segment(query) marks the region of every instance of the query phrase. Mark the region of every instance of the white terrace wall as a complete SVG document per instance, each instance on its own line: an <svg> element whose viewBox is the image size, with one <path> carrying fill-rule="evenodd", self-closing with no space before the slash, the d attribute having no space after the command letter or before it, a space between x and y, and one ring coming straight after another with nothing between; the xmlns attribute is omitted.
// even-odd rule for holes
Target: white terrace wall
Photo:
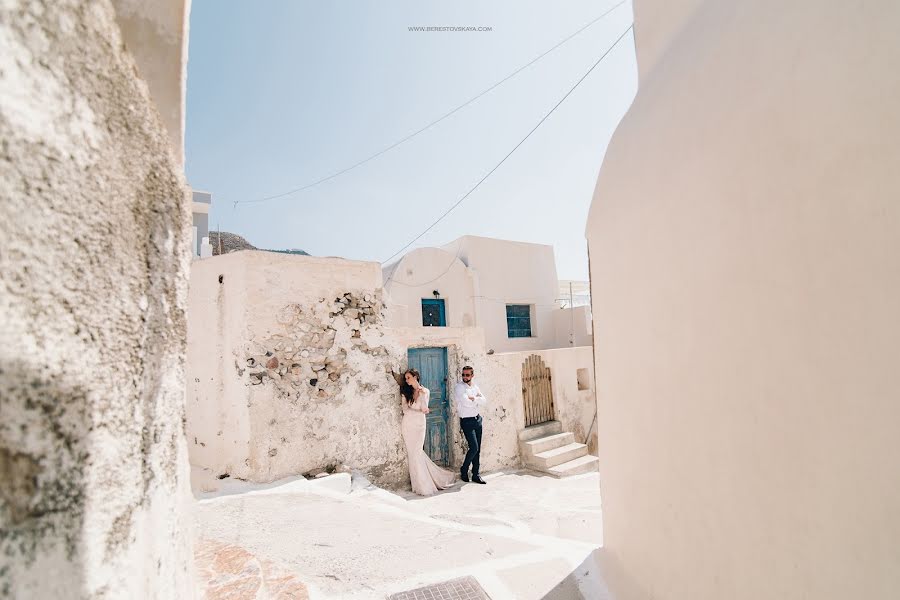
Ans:
<svg viewBox="0 0 900 600"><path fill-rule="evenodd" d="M897 382L900 332L900 2L873 0L853 4L822 1L634 0L641 90L612 140L599 177L588 226L597 367L605 561L618 600L895 599L900 593L900 389Z"/></svg>
<svg viewBox="0 0 900 600"><path fill-rule="evenodd" d="M185 2L164 0L153 4L170 15L171 27L136 20L123 35L117 24L118 1L5 1L0 6L0 393L0 598L193 598L186 453L183 424L185 311L190 236L188 200L178 158L180 142L172 143L158 114L181 108L153 98L129 49L159 34L181 48L187 13ZM157 64L181 92L185 56L178 53Z"/></svg>

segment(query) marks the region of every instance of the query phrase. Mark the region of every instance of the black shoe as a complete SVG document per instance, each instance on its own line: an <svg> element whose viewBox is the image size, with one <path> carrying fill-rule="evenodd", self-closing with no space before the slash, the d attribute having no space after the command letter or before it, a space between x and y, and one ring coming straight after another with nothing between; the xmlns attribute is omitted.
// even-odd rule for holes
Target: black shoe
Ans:
<svg viewBox="0 0 900 600"><path fill-rule="evenodd" d="M461 469L460 471L461 479L464 482L469 482L469 478L467 470L465 471Z"/></svg>
<svg viewBox="0 0 900 600"><path fill-rule="evenodd" d="M473 475L472 480L474 482L480 484L486 484L487 482L483 480L480 476L481 475Z"/></svg>

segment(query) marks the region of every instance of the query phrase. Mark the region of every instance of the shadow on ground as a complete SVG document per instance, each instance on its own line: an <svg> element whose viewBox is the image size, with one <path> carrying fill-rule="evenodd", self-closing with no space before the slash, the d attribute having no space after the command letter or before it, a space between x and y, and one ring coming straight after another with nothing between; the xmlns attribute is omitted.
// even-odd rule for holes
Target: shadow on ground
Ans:
<svg viewBox="0 0 900 600"><path fill-rule="evenodd" d="M541 600L614 600L603 577L600 559L603 549L599 547L586 557L584 561L545 595Z"/></svg>

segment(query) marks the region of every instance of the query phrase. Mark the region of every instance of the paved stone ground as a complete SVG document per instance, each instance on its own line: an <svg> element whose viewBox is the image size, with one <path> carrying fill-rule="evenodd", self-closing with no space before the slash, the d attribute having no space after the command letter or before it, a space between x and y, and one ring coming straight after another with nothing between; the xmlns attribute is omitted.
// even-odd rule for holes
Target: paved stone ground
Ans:
<svg viewBox="0 0 900 600"><path fill-rule="evenodd" d="M387 492L346 474L315 481L297 480L256 487L235 483L217 496L202 498L197 507L198 573L207 598L377 599L471 575L492 599L550 599L607 598L605 588L597 572L594 550L602 543L598 476L594 473L558 480L525 471L487 475L488 485L461 484L430 498Z"/></svg>

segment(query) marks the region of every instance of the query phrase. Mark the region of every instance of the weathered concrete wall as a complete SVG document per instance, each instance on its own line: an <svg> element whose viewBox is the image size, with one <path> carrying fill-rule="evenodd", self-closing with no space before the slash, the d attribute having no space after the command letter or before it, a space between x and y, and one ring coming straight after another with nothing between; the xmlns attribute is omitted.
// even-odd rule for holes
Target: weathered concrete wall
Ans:
<svg viewBox="0 0 900 600"><path fill-rule="evenodd" d="M193 464L223 475L264 482L340 463L364 471L382 485L400 485L408 476L404 447L399 436L400 406L399 388L392 374L403 369L406 351L384 334L380 266L374 263L295 256L255 251L246 251L195 262L191 275L187 403L189 445Z"/></svg>
<svg viewBox="0 0 900 600"><path fill-rule="evenodd" d="M183 369L189 235L186 189L166 133L130 55L126 53L110 2L22 2L11 0L0 7L0 341L0 596L13 598L192 598L186 459L183 426Z"/></svg>
<svg viewBox="0 0 900 600"><path fill-rule="evenodd" d="M853 5L809 0L755 2L635 0L638 60L645 40L663 53L650 70L641 69L641 90L610 144L599 178L588 225L597 368L605 561L618 600L660 598L675 600L793 598L888 600L900 590L900 400L897 371L900 342L900 123L900 2L872 0ZM653 41L641 18L656 12L675 28Z"/></svg>

